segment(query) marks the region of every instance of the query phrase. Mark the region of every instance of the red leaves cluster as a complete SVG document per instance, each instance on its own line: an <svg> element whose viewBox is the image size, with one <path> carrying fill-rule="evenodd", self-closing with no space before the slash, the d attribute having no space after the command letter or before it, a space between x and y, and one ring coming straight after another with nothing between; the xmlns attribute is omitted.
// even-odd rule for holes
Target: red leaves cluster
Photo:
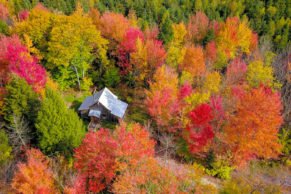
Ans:
<svg viewBox="0 0 291 194"><path fill-rule="evenodd" d="M115 157L116 157L114 152L117 148L117 144L110 134L108 130L101 129L96 133L90 131L82 141L82 145L75 150L75 155L74 155L76 159L75 164L75 168L78 169L80 174L84 177L86 177L86 181L84 181L85 187L81 187L87 191L79 191L77 192L83 192L90 191L95 192L99 192L106 188L110 184L111 180L115 177Z"/></svg>
<svg viewBox="0 0 291 194"><path fill-rule="evenodd" d="M118 65L120 66L121 70L121 75L127 75L129 71L133 68L131 63L130 62L130 54L135 51L136 51L136 43L137 39L139 39L143 42L144 41L144 37L142 31L139 29L137 29L129 27L127 32L126 32L122 41L120 45L118 59Z"/></svg>
<svg viewBox="0 0 291 194"><path fill-rule="evenodd" d="M212 108L207 104L202 104L193 109L189 114L191 118L191 126L188 126L184 135L184 137L188 144L190 153L194 154L198 152L202 151L203 147L206 146L209 141L214 137L214 133L210 123L214 118L213 111L212 113Z"/></svg>
<svg viewBox="0 0 291 194"><path fill-rule="evenodd" d="M209 61L213 62L216 61L217 49L215 45L215 41L212 41L210 42L206 45L205 56L206 54L205 58Z"/></svg>
<svg viewBox="0 0 291 194"><path fill-rule="evenodd" d="M25 79L29 85L31 85L34 90L38 92L40 92L44 89L46 82L46 70L39 64L38 63L36 58L31 56L30 55L27 49L27 48L22 45L18 44L17 45L13 45L9 44L7 49L6 58L10 63L10 70L15 73L20 77Z"/></svg>
<svg viewBox="0 0 291 194"><path fill-rule="evenodd" d="M40 65L35 57L31 56L29 52L26 47L22 45L20 39L16 36L7 37L2 35L0 38L0 67L0 79L3 84L7 83L10 73L12 72L16 74L20 77L25 79L29 85L31 85L34 90L41 93L44 89L46 82L46 76L47 78L46 70Z"/></svg>
<svg viewBox="0 0 291 194"><path fill-rule="evenodd" d="M18 14L19 16L19 18L20 22L26 20L28 16L29 12L28 10L25 10L23 11Z"/></svg>
<svg viewBox="0 0 291 194"><path fill-rule="evenodd" d="M116 177L117 170L121 173L128 168L134 168L138 166L139 161L143 160L144 157L151 157L154 153L154 141L150 140L148 132L138 124L127 125L122 125L119 129L118 127L112 136L109 131L110 130L101 129L97 132L89 132L82 142L81 146L75 150L75 168L79 171L78 182L75 189L78 193L93 192L99 192L110 187L112 179Z"/></svg>

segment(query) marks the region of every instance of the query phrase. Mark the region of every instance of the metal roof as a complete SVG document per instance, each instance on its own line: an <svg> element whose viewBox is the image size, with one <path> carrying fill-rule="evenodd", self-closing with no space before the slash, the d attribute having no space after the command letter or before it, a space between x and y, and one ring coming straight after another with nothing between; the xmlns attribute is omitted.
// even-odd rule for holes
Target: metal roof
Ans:
<svg viewBox="0 0 291 194"><path fill-rule="evenodd" d="M116 100L113 107L112 106L111 113L114 115L118 117L123 118L124 115L127 108L128 104L124 102L117 99Z"/></svg>
<svg viewBox="0 0 291 194"><path fill-rule="evenodd" d="M78 110L80 111L85 110L89 110L89 107L94 103L93 100L93 96L90 96L86 97L84 101L82 103Z"/></svg>
<svg viewBox="0 0 291 194"><path fill-rule="evenodd" d="M122 118L124 115L127 108L128 104L120 100L117 99L119 98L110 91L110 90L105 87L101 90L93 95L86 98L78 110L87 110L90 108L89 107L98 102L100 103L114 115L120 118Z"/></svg>

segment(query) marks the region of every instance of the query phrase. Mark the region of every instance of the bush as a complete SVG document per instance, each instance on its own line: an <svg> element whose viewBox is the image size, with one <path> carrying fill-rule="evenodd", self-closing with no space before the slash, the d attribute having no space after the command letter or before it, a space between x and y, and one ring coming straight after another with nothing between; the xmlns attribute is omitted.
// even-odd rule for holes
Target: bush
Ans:
<svg viewBox="0 0 291 194"><path fill-rule="evenodd" d="M6 164L12 157L10 154L11 154L12 149L9 145L8 140L8 138L5 131L2 129L0 129L0 166L2 166Z"/></svg>
<svg viewBox="0 0 291 194"><path fill-rule="evenodd" d="M211 169L206 169L205 172L209 175L217 177L223 179L227 180L231 178L231 174L234 169L235 169L234 167L230 167L226 161L217 161L219 162L214 162L212 165L213 168Z"/></svg>
<svg viewBox="0 0 291 194"><path fill-rule="evenodd" d="M8 35L9 31L8 25L2 20L0 20L0 34Z"/></svg>

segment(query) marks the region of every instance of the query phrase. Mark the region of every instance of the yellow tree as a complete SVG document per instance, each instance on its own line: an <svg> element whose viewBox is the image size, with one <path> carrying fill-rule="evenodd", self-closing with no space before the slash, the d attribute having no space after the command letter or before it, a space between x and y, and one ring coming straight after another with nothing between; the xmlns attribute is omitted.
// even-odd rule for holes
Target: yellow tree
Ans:
<svg viewBox="0 0 291 194"><path fill-rule="evenodd" d="M173 67L176 68L181 64L184 58L185 52L186 50L184 46L184 40L187 32L184 23L179 23L181 24L173 24L174 35L174 39L173 40L170 44L167 54L166 59L167 64L168 64Z"/></svg>
<svg viewBox="0 0 291 194"><path fill-rule="evenodd" d="M107 65L106 49L107 41L103 38L102 38L100 33L93 24L91 19L85 15L83 13L81 9L77 9L75 13L70 16L63 15L56 18L55 23L50 33L50 39L48 46L46 58L48 63L48 68L52 70L57 70L58 73L54 74L55 78L59 81L61 87L65 87L70 83L72 79L77 83L81 90L81 80L86 81L86 72L89 68L91 63L95 57L98 57L103 65ZM96 55L91 51L97 50Z"/></svg>

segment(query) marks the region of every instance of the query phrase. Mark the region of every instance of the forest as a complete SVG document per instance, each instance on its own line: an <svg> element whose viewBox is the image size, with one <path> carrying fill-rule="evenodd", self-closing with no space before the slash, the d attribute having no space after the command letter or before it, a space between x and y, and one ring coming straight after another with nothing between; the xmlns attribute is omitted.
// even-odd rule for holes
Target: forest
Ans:
<svg viewBox="0 0 291 194"><path fill-rule="evenodd" d="M178 193L217 193L221 194L280 193L291 193L291 29L291 0L57 0L0 0L0 193L46 194L117 193L149 193L153 194ZM82 116L79 108L86 99L106 87L128 105L125 115L116 122L100 120L98 130L89 130L90 118Z"/></svg>

